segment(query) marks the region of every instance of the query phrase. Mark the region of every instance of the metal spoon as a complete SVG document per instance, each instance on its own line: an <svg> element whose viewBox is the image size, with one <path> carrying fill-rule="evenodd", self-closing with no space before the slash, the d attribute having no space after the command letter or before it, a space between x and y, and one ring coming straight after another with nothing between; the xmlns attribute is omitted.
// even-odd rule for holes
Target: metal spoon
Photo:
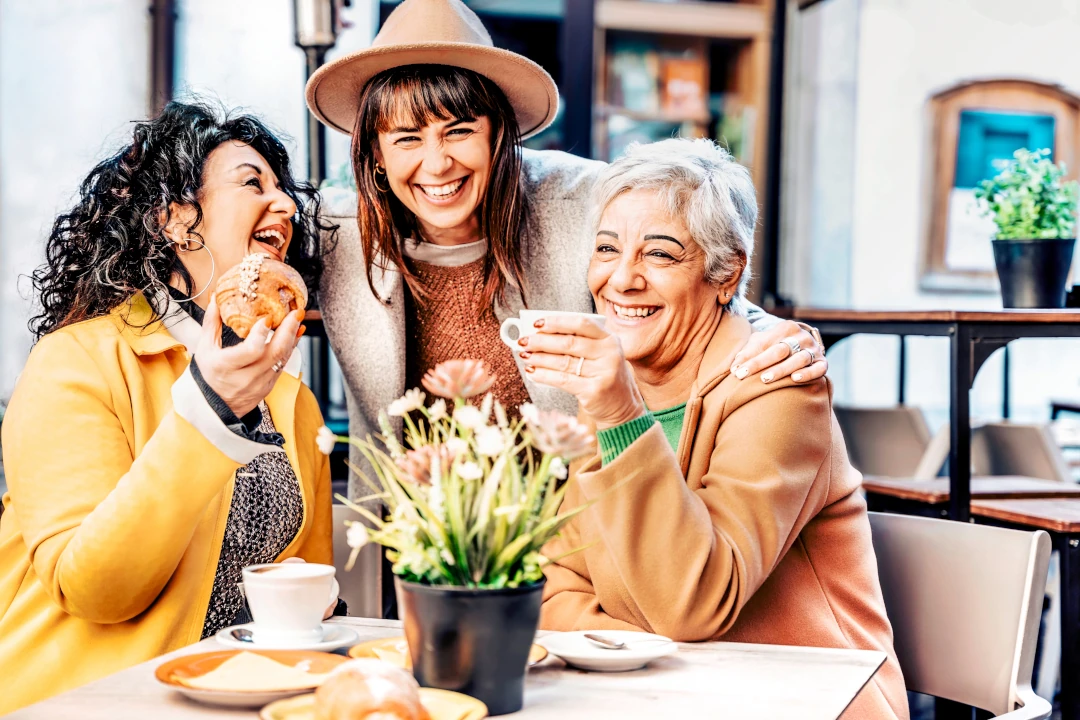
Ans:
<svg viewBox="0 0 1080 720"><path fill-rule="evenodd" d="M585 633L584 637L598 646L605 649L614 650L626 649L628 647L625 643L608 638L601 635L590 633Z"/></svg>
<svg viewBox="0 0 1080 720"><path fill-rule="evenodd" d="M237 641L248 643L254 643L252 630L245 628L236 628L230 631L230 635Z"/></svg>
<svg viewBox="0 0 1080 720"><path fill-rule="evenodd" d="M600 647L606 649L615 650L630 649L626 643L593 633L584 633L584 637ZM635 645L652 642L667 643L672 642L665 638L651 637L653 638L646 638L634 641Z"/></svg>

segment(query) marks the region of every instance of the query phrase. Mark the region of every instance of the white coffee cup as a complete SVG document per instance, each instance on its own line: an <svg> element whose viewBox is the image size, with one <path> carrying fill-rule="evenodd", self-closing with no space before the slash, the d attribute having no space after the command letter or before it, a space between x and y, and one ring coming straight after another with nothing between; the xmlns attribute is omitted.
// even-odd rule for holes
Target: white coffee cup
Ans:
<svg viewBox="0 0 1080 720"><path fill-rule="evenodd" d="M602 327L606 326L604 315L566 311L538 310L522 310L519 314L520 318L510 317L503 321L500 330L500 337L505 344L515 349L519 348L517 342L520 337L536 334L537 330L534 323L541 318L562 317L579 317L591 319ZM517 337L511 337L509 333L510 328L517 328Z"/></svg>
<svg viewBox="0 0 1080 720"><path fill-rule="evenodd" d="M249 566L242 570L243 588L254 623L255 642L278 645L299 645L322 641L322 622L333 588L335 572L334 566L314 563L278 563Z"/></svg>

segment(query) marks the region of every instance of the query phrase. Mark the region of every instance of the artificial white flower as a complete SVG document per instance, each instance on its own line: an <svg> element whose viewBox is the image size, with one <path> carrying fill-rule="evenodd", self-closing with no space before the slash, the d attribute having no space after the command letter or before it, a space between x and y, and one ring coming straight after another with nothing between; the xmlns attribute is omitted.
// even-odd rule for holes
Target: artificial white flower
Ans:
<svg viewBox="0 0 1080 720"><path fill-rule="evenodd" d="M391 402L387 409L388 414L392 416L403 416L409 412L415 410L422 408L427 394L417 388L409 390L400 398Z"/></svg>
<svg viewBox="0 0 1080 720"><path fill-rule="evenodd" d="M552 459L549 467L552 475L561 480L565 480L568 475L568 469L564 461L559 456Z"/></svg>
<svg viewBox="0 0 1080 720"><path fill-rule="evenodd" d="M478 480L483 477L483 471L477 463L471 462L465 462L458 466L457 474L462 479L468 481Z"/></svg>
<svg viewBox="0 0 1080 720"><path fill-rule="evenodd" d="M494 411L497 424L500 428L507 429L509 428L509 419L501 403L497 399L494 402Z"/></svg>
<svg viewBox="0 0 1080 720"><path fill-rule="evenodd" d="M479 409L470 405L465 405L454 410L453 417L461 426L474 431L486 426L486 419Z"/></svg>
<svg viewBox="0 0 1080 720"><path fill-rule="evenodd" d="M460 438L456 437L450 437L445 441L444 446L448 452L451 459L456 458L468 450L468 443Z"/></svg>
<svg viewBox="0 0 1080 720"><path fill-rule="evenodd" d="M539 420L539 410L534 404L526 403L519 407L520 416L529 423L537 423Z"/></svg>
<svg viewBox="0 0 1080 720"><path fill-rule="evenodd" d="M337 442L337 438L327 425L322 425L317 432L316 442L319 451L326 455L331 455Z"/></svg>
<svg viewBox="0 0 1080 720"><path fill-rule="evenodd" d="M507 445L505 437L501 429L497 427L487 426L478 430L475 437L476 441L477 452L482 455L490 457L494 457L500 454L505 450Z"/></svg>
<svg viewBox="0 0 1080 720"><path fill-rule="evenodd" d="M353 549L358 549L363 547L370 542L370 535L367 527L362 522L354 522L349 525L347 531L346 540L349 547Z"/></svg>
<svg viewBox="0 0 1080 720"><path fill-rule="evenodd" d="M445 400L440 398L431 405L429 409L429 417L431 421L438 421L448 417L446 404Z"/></svg>

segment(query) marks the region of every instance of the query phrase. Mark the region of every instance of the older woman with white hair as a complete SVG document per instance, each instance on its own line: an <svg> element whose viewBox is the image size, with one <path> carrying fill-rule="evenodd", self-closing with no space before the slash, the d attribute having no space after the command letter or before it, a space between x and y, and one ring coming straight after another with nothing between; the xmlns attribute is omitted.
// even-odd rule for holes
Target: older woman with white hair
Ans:
<svg viewBox="0 0 1080 720"><path fill-rule="evenodd" d="M739 383L730 372L731 361L752 330L741 313L758 207L749 173L711 140L669 140L633 148L603 172L594 192L598 217L587 282L605 326L583 318L552 317L538 321L539 333L521 338L519 352L534 380L574 393L584 416L596 426L598 456L575 468L563 505L567 510L591 503L544 552L555 561L548 566L541 627L556 630L605 629L645 630L683 641L724 640L885 651L888 659L844 714L853 718L908 718L906 694L881 593L859 474L849 466L843 440L832 414L829 381Z"/></svg>

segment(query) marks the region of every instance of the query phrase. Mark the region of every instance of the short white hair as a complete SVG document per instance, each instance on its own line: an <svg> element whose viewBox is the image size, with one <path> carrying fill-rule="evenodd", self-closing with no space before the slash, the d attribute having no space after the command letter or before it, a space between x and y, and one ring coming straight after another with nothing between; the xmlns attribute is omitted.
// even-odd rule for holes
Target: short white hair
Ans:
<svg viewBox="0 0 1080 720"><path fill-rule="evenodd" d="M605 209L623 193L642 189L655 191L670 218L682 220L694 240L705 253L705 280L718 285L729 281L738 269L737 258L742 254L746 260L734 298L728 308L738 314L745 314L744 297L751 275L749 264L753 249L758 210L756 194L749 170L735 161L728 151L710 139L668 139L648 144L632 143L624 155L609 165L600 175L593 191L593 232L599 229L599 221Z"/></svg>

